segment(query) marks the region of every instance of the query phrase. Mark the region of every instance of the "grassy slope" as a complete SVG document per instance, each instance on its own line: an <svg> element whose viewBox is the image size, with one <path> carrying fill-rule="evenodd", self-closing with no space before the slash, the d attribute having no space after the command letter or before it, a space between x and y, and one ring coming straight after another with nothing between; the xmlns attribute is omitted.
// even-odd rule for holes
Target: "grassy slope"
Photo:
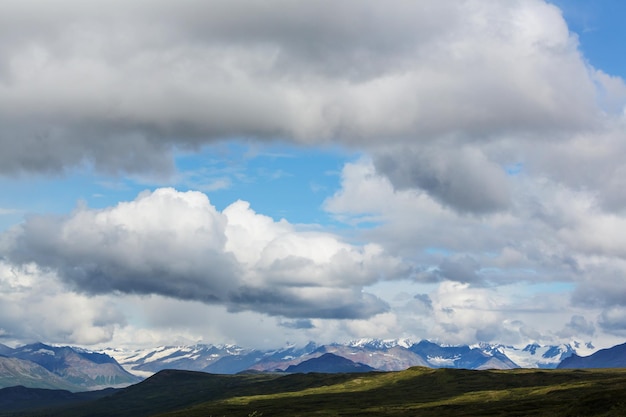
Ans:
<svg viewBox="0 0 626 417"><path fill-rule="evenodd" d="M243 375L231 376L169 371L84 408L64 411L57 415L70 416L152 416L169 417L248 416L253 414L267 416L447 416L557 416L626 415L626 370L544 370L476 371L444 369L413 368L402 372L356 374L297 374L280 377L276 375Z"/></svg>
<svg viewBox="0 0 626 417"><path fill-rule="evenodd" d="M463 416L492 415L496 416L557 415L626 415L626 371L561 372L555 371L490 371L436 370L415 368L404 372L366 375L362 376L354 375L346 381L328 381L330 385L306 389L295 392L275 392L271 394L235 397L220 401L206 403L181 411L162 415L167 417L182 416L246 416L254 412L268 416L308 416L313 415L336 416L362 415L381 416L440 416L444 415Z"/></svg>

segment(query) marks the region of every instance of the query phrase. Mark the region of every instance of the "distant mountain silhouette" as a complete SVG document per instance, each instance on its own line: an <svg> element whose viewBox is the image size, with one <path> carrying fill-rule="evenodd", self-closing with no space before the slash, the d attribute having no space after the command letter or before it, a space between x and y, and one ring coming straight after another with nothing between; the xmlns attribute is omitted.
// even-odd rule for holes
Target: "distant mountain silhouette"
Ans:
<svg viewBox="0 0 626 417"><path fill-rule="evenodd" d="M575 354L563 360L557 367L560 369L571 369L594 368L626 368L626 343L609 348L600 350L589 356L585 357L581 357Z"/></svg>
<svg viewBox="0 0 626 417"><path fill-rule="evenodd" d="M234 374L250 370L265 372L286 371L289 366L294 366L327 353L343 357L353 362L364 364L380 371L393 371L404 370L414 366L437 368L478 369L555 368L566 357L576 352L579 344L543 345L532 343L523 348L501 344L481 343L474 345L443 345L425 340L415 343L408 339L375 339L363 338L348 342L319 345L314 341L303 347L289 345L282 348L266 350L240 347L235 345L221 345L199 344L187 346L163 346L132 351L118 348L110 348L102 352L114 357L125 368L139 373L145 376L166 369L190 370L221 374ZM586 349L595 349L587 344Z"/></svg>
<svg viewBox="0 0 626 417"><path fill-rule="evenodd" d="M0 343L0 356L10 356L14 349L11 348L5 345Z"/></svg>
<svg viewBox="0 0 626 417"><path fill-rule="evenodd" d="M289 366L285 371L289 373L309 373L313 372L324 373L340 373L363 372L368 372L376 370L368 365L357 363L343 357L330 353L326 353L321 356L304 361L299 364Z"/></svg>

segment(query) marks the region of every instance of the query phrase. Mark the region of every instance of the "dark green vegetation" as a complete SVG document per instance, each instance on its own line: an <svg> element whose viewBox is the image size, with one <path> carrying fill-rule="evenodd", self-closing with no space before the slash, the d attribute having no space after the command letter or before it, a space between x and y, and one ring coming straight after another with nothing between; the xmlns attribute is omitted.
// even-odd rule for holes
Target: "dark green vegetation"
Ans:
<svg viewBox="0 0 626 417"><path fill-rule="evenodd" d="M56 406L83 403L103 397L112 395L116 390L112 388L101 390L80 392L76 393L64 390L33 388L29 388L22 386L16 386L7 388L0 389L0 414L5 413L44 408L48 408Z"/></svg>
<svg viewBox="0 0 626 417"><path fill-rule="evenodd" d="M531 370L477 371L450 369L433 369L420 367L398 372L380 372L345 374L262 374L216 375L185 371L163 371L143 382L82 406L28 414L32 416L157 416L166 417L251 416L530 416L603 416L626 415L626 370Z"/></svg>

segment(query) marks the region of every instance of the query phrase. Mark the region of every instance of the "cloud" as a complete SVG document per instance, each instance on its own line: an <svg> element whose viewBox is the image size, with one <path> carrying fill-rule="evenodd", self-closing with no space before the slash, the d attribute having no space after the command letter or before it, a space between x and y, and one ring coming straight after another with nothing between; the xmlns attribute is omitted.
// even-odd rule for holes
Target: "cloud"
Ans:
<svg viewBox="0 0 626 417"><path fill-rule="evenodd" d="M224 252L226 219L211 206L206 197L200 193L179 194L172 190L165 190L141 194L135 201L120 203L113 208L102 210L79 208L68 217L33 217L16 230L11 259L19 263L34 262L57 271L68 282L87 293L100 294L116 291L143 294L167 294L175 297L208 301L224 299L229 292L235 290L237 282L231 279L237 275L237 264L233 256Z"/></svg>
<svg viewBox="0 0 626 417"><path fill-rule="evenodd" d="M265 6L250 1L236 6L226 0L186 0L174 6L162 1L93 2L88 9L70 0L44 6L25 2L2 2L0 43L0 104L5 110L0 117L0 174L63 172L77 166L89 165L102 172L172 177L176 170L173 160L176 151L196 151L206 144L236 138L259 142L279 139L305 145L337 143L371 153L377 172L389 178L396 190L419 189L455 211L480 215L506 211L512 203L506 165L521 163L532 175L549 177L578 188L591 185L600 188L605 206L616 210L624 205L622 174L626 168L615 147L623 148L623 109L626 104L626 87L623 80L591 67L580 53L576 36L570 32L558 8L544 1L504 2L493 0L454 2L390 0L383 7L376 0L335 2L325 0L296 6L284 0L273 0ZM216 177L205 190L227 188L228 182ZM603 151L587 152L600 134ZM613 164L602 162L608 154ZM580 165L590 166L581 173Z"/></svg>
<svg viewBox="0 0 626 417"><path fill-rule="evenodd" d="M428 294L415 294L411 299L406 302L406 304L398 309L399 314L404 316L415 315L419 316L428 317L432 316L433 312L433 302Z"/></svg>
<svg viewBox="0 0 626 417"><path fill-rule="evenodd" d="M618 322L608 320L610 310L626 305L626 298L623 290L626 267L623 258L623 215L606 210L595 192L573 188L557 181L520 174L510 178L511 204L507 210L478 216L462 213L425 192L413 189L396 189L387 177L379 173L369 158L344 165L341 176L341 188L325 202L325 209L341 221L355 224L375 220L377 226L360 229L362 239L380 243L388 252L401 255L416 267L415 284L439 289L428 294L432 302L432 314L421 305L394 306L393 312L404 314L413 321L405 326L453 343L470 340L507 340L511 343L522 343L530 338L547 342L565 342L577 338L587 338L593 326L606 332L593 333L598 338L608 338L606 331ZM506 320L522 322L523 326L504 326ZM465 296L466 303L459 303L449 295ZM601 327L595 322L598 315L607 316ZM420 315L429 314L429 322L424 322ZM586 324L573 316L583 317Z"/></svg>
<svg viewBox="0 0 626 417"><path fill-rule="evenodd" d="M469 256L464 256L456 259L446 258L439 267L438 273L445 279L446 279L463 283L475 283L481 280L478 273L480 266L476 260Z"/></svg>
<svg viewBox="0 0 626 417"><path fill-rule="evenodd" d="M311 320L307 319L300 319L298 320L281 322L280 325L281 326L292 329L311 329L315 327Z"/></svg>
<svg viewBox="0 0 626 417"><path fill-rule="evenodd" d="M471 1L460 4L435 1L417 3L395 0L382 5L376 1L318 2L294 5L283 0L274 0L265 7L255 2L235 5L225 0L179 2L175 7L162 1L95 2L88 8L70 0L43 5L30 2L2 2L0 75L5 111L0 119L1 169L5 173L59 171L85 162L107 172L166 172L173 169L171 152L174 147L194 149L208 142L235 137L289 140L306 144L336 141L370 148L392 141L414 145L460 134L473 141L508 132L569 129L594 124L598 113L594 80L558 9L540 0L523 2ZM608 77L604 83L613 92Z"/></svg>
<svg viewBox="0 0 626 417"><path fill-rule="evenodd" d="M205 184L202 184L200 187L202 191L210 192L220 190L231 188L232 184L231 178L223 177L221 178L217 178Z"/></svg>
<svg viewBox="0 0 626 417"><path fill-rule="evenodd" d="M173 158L197 152L207 144L236 138L262 148L262 142L279 140L304 146L336 144L363 152L363 159L343 166L340 189L324 203L326 211L355 228L356 244L331 233L317 232L257 214L242 200L219 212L203 194L162 189L102 210L80 207L65 216L32 216L0 237L1 255L16 266L35 264L41 273L54 275L82 305L87 296L101 300L111 295L192 301L225 315L267 314L286 317L289 324L316 318L309 332L385 333L406 328L455 341L501 337L551 339L548 324L569 334L618 329L619 309L624 305L626 174L625 120L626 88L624 81L589 65L558 9L545 1L503 2L495 0L471 0L463 2L346 0L299 3L275 0L266 3L186 0L175 3L137 0L82 3L68 0L43 5L26 0L1 2L0 8L0 175L61 173L85 166L107 174L151 175L170 185L177 176L202 191L228 188L236 172L205 167L192 176ZM401 277L418 286L412 293L428 295L406 303L407 319L395 314L392 301L367 293L378 282ZM553 287L566 292L557 303L567 314L548 309ZM534 310L560 316L538 323ZM335 318L353 318L350 324L327 324ZM280 167L263 173L281 175ZM469 303L452 295L483 302Z"/></svg>
<svg viewBox="0 0 626 417"><path fill-rule="evenodd" d="M622 336L626 335L626 309L622 306L614 307L608 308L601 313L598 323L603 330Z"/></svg>
<svg viewBox="0 0 626 417"><path fill-rule="evenodd" d="M151 294L224 305L233 311L249 310L295 318L365 318L387 310L388 306L380 299L362 291L364 286L383 280L404 277L410 273L410 268L399 259L389 256L377 245L354 246L329 233L300 231L284 220L276 221L251 210L248 203L239 200L220 213L201 192L179 192L173 189L158 189L153 192L143 192L133 201L120 203L113 207L97 210L80 207L67 216L42 216L30 218L2 236L3 249L11 262L22 264L32 263L54 272L74 290L88 294Z"/></svg>
<svg viewBox="0 0 626 417"><path fill-rule="evenodd" d="M413 298L419 303L423 304L424 308L428 310L432 310L432 301L428 295L426 294L416 294Z"/></svg>
<svg viewBox="0 0 626 417"><path fill-rule="evenodd" d="M484 289L470 288L469 284L463 284L445 280L438 288L433 300L434 321L435 333L447 341L474 340L480 340L477 334L494 327L501 328L502 324L502 306L506 301L505 297Z"/></svg>
<svg viewBox="0 0 626 417"><path fill-rule="evenodd" d="M592 336L595 332L595 328L594 324L586 320L584 316L578 315L573 315L569 323L567 323L565 327L559 335L562 337L573 337L577 336L584 335Z"/></svg>
<svg viewBox="0 0 626 417"><path fill-rule="evenodd" d="M422 147L418 149L407 149L375 154L374 163L378 172L388 177L397 189L419 188L427 192L439 201L456 209L480 214L506 209L509 203L509 189L504 169L486 158L480 151L474 148L457 149L453 145L448 149L441 147Z"/></svg>
<svg viewBox="0 0 626 417"><path fill-rule="evenodd" d="M109 341L118 327L126 324L126 316L116 308L115 303L102 297L88 297L65 289L54 274L45 271L32 264L21 266L12 265L0 260L0 337L6 340L28 341L32 342L44 340L53 343L94 344Z"/></svg>
<svg viewBox="0 0 626 417"><path fill-rule="evenodd" d="M358 162L345 164L341 176L341 188L323 204L325 209L340 220L347 222L376 221L380 226L364 232L366 238L382 243L384 247L395 253L429 262L425 267L439 266L447 256L458 254L473 254L474 260L485 266L492 264L493 260L483 264L483 256L479 252L502 251L514 247L514 242L531 231L532 225L518 223L514 213L494 213L484 216L467 216L452 208L425 192L412 189L396 189L388 178L377 171L373 162L366 157ZM513 257L508 268L523 265L526 260L522 254L513 264Z"/></svg>
<svg viewBox="0 0 626 417"><path fill-rule="evenodd" d="M619 306L626 306L626 278L623 260L602 259L602 265L596 265L592 264L585 267L585 273L582 278L580 284L572 294L572 304L592 307L602 307L607 308Z"/></svg>
<svg viewBox="0 0 626 417"><path fill-rule="evenodd" d="M426 193L413 190L397 190L385 176L378 173L371 159L363 159L357 162L346 164L342 172L341 189L325 201L325 209L342 221L356 223L364 219L377 221L379 226L362 231L365 238L380 243L389 251L413 260L424 277L432 279L432 271L449 269L461 259L473 259L480 268L480 276L493 284L521 281L555 281L589 283L597 287L602 283L621 282L618 278L626 269L623 260L623 237L626 227L622 214L606 211L595 192L570 188L559 182L523 175L510 178L511 206L507 211L480 216L468 216L455 210Z"/></svg>

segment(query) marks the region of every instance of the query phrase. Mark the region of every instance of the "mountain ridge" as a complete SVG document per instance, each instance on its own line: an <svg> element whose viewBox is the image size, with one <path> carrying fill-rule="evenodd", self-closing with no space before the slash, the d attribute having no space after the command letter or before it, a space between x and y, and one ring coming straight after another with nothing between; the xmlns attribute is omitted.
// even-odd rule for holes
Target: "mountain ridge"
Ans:
<svg viewBox="0 0 626 417"><path fill-rule="evenodd" d="M114 358L103 353L90 351L82 348L66 346L53 346L38 342L14 348L3 348L4 355L0 357L0 388L21 385L32 388L55 388L74 392L90 390L96 390L108 387L120 387L139 382L142 379L125 370Z"/></svg>
<svg viewBox="0 0 626 417"><path fill-rule="evenodd" d="M343 373L366 372L376 371L376 369L362 363L352 361L341 356L336 355L332 353L325 353L320 356L303 361L296 365L291 365L285 369L285 373L309 373L313 372L322 373Z"/></svg>
<svg viewBox="0 0 626 417"><path fill-rule="evenodd" d="M557 367L559 369L577 369L600 368L626 368L626 342L606 349L599 350L591 355L582 357L574 354L562 361Z"/></svg>
<svg viewBox="0 0 626 417"><path fill-rule="evenodd" d="M147 376L164 369L176 369L228 374L234 374L248 370L264 372L285 371L288 367L320 356L326 353L332 353L355 362L360 362L378 370L389 371L403 370L413 366L421 366L434 368L484 369L544 368L553 369L565 358L575 353L576 349L572 344L552 345L540 345L536 343L530 343L523 347L518 347L484 343L473 345L446 345L424 340L415 343L409 339L368 339L364 338L342 343L332 343L321 345L311 342L302 347L291 345L271 350L250 349L232 345L221 345L197 344L189 346L163 346L152 349L129 351L108 349L103 351L109 355L115 357L124 368L131 372L137 372Z"/></svg>
<svg viewBox="0 0 626 417"><path fill-rule="evenodd" d="M557 368L567 357L581 358L577 354L577 348L581 347L581 354L592 345L577 344L545 345L530 343L522 347L483 343L471 345L447 345L425 340L414 342L409 339L370 339L364 338L342 343L318 344L312 341L304 346L291 345L271 350L249 349L230 344L217 345L201 344L186 346L163 346L152 349L135 350L109 349L93 351L77 347L48 345L43 343L35 343L13 348L0 344L0 388L9 386L22 385L35 388L58 388L75 392L83 390L96 390L108 386L119 387L135 383L164 369L173 369L206 372L217 374L235 374L243 372L299 372L298 365L320 357L326 354L331 354L379 371L398 371L414 367L472 369Z"/></svg>

